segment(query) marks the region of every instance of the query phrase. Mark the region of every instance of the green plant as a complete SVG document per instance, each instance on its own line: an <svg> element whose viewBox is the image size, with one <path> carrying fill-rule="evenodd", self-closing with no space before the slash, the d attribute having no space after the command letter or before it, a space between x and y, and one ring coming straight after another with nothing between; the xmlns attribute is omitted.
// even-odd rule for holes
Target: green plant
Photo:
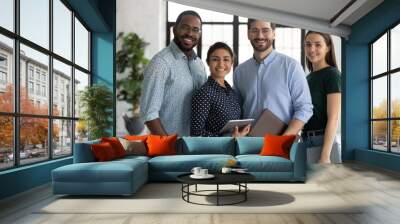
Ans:
<svg viewBox="0 0 400 224"><path fill-rule="evenodd" d="M80 97L80 106L82 109L82 113L81 117L85 122L87 126L89 134L89 139L95 139L106 136L110 136L107 130L112 127L112 115L113 99L112 92L105 86L100 84L96 84L91 86L86 87L83 91L79 93Z"/></svg>
<svg viewBox="0 0 400 224"><path fill-rule="evenodd" d="M124 73L127 69L128 75L124 78L120 79L117 83L117 87L119 91L117 95L117 99L125 101L132 105L132 108L128 110L136 111L139 106L139 102L141 91L141 85L143 78L143 74L145 66L149 63L148 59L144 57L144 52L145 48L148 44L141 38L137 34L133 33L129 33L125 35L123 33L119 33L117 40L122 40L121 48L116 54L116 65L118 73Z"/></svg>

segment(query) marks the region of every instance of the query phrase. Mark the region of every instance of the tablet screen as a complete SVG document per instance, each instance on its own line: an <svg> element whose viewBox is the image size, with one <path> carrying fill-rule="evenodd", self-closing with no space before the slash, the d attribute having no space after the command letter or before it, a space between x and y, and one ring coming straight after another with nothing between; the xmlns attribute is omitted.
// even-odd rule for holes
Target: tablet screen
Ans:
<svg viewBox="0 0 400 224"><path fill-rule="evenodd" d="M254 121L254 119L243 119L239 120L232 120L228 121L225 125L220 131L220 133L222 133L233 132L235 127L238 126L239 128L239 129L249 124L252 124Z"/></svg>

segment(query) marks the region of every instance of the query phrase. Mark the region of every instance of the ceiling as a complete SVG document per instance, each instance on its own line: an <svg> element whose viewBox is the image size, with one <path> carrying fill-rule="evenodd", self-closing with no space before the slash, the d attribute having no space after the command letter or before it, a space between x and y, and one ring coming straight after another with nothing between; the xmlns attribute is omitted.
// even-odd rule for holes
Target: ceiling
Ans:
<svg viewBox="0 0 400 224"><path fill-rule="evenodd" d="M190 6L241 16L251 18L263 19L283 25L302 28L304 29L318 31L345 37L349 36L351 32L351 26L363 16L384 1L382 0L253 0L249 1L239 0L169 0L171 1Z"/></svg>

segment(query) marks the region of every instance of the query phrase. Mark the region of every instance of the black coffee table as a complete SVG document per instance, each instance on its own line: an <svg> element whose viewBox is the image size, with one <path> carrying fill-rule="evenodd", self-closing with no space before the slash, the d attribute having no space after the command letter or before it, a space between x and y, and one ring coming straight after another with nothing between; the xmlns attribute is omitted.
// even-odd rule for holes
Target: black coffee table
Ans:
<svg viewBox="0 0 400 224"><path fill-rule="evenodd" d="M247 200L247 193L249 190L246 184L255 180L255 178L253 175L246 173L230 173L226 174L218 173L213 174L215 177L211 179L194 179L190 177L191 173L179 175L177 178L182 184L182 199L187 202L190 203L202 205L216 205L214 204L207 204L197 203L190 200L190 196L216 197L216 204L217 206L238 204ZM240 196L239 200L229 203L220 203L221 197L231 197L234 196ZM216 185L216 190L198 190L196 186L199 185ZM228 190L220 189L220 185L234 185L238 186L237 190ZM190 186L195 185L195 190L190 192ZM215 192L215 194L205 194L210 192Z"/></svg>

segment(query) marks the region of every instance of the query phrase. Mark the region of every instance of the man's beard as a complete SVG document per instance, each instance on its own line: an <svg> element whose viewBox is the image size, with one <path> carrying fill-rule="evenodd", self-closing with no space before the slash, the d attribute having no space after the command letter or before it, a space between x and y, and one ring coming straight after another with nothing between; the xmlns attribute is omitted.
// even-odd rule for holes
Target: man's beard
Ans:
<svg viewBox="0 0 400 224"><path fill-rule="evenodd" d="M188 36L183 36L179 38L175 37L174 36L174 40L177 45L180 49L181 50L184 52L189 52L193 50L193 48L197 46L198 42L192 38ZM193 44L192 45L191 47L187 47L182 43L181 39L185 39L183 38L188 38L192 39Z"/></svg>
<svg viewBox="0 0 400 224"><path fill-rule="evenodd" d="M254 40L254 42L252 41L251 40L251 44L254 50L259 52L263 52L270 48L272 46L273 42L274 41L266 41L266 45L264 46L259 47L256 43L253 43L257 40Z"/></svg>

